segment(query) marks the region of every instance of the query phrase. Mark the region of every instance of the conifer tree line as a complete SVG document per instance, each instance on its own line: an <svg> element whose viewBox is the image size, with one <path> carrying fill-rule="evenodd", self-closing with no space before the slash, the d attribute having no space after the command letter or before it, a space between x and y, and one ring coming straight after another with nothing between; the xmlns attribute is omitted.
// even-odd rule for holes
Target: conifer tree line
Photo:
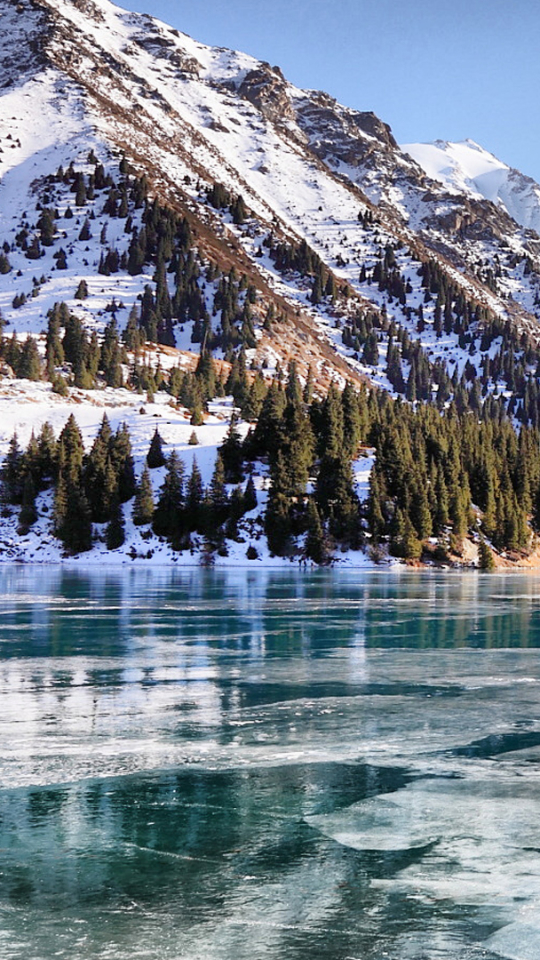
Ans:
<svg viewBox="0 0 540 960"><path fill-rule="evenodd" d="M369 366L376 367L381 360L385 361L387 377L394 391L410 401L435 401L442 410L452 398L461 413L468 410L479 414L484 402L493 396L505 404L507 413L519 422L535 426L539 425L540 381L540 347L527 332L519 332L511 321L502 319L470 296L462 287L450 280L440 264L433 260L420 263L418 270L425 301L417 307L407 306L407 299L412 290L410 282L399 272L395 255L401 245L387 246L372 271L362 268L360 281L377 282L379 289L387 292L388 305L394 299L400 303L408 320L415 323L419 338L414 340L408 329L389 319L386 303L381 310L349 310L342 318L342 340L356 358ZM466 350L476 361L467 360L460 371L456 362L452 372L449 363L441 358L432 361L420 341L427 324L425 307L431 303L433 329L437 337L454 334L461 350ZM510 395L502 396L506 390Z"/></svg>
<svg viewBox="0 0 540 960"><path fill-rule="evenodd" d="M286 377L268 384L254 379L249 388L239 375L235 387L248 406L255 383L259 385L258 413L243 441L234 418L219 452L211 481L205 490L195 458L189 477L177 452L166 453L157 429L151 442L142 475L135 477L129 430L124 426L113 432L105 416L89 453L85 453L76 419L71 415L57 440L47 423L23 452L14 436L0 473L3 508L20 507L20 528L25 531L36 521L36 495L51 485L54 489L54 531L70 553L90 549L96 525L106 524L105 538L110 550L124 543L125 506L129 501L133 522L168 540L175 549L186 549L194 532L204 536L212 549L227 553L226 541L237 537L239 519L257 505L253 472L267 473L269 489L264 528L270 550L277 555L304 555L321 564L336 550L379 544L396 556L411 560L420 557L428 538L436 538L441 551L460 553L465 536L477 532L499 550L528 550L533 530L540 533L540 435L537 428L523 425L517 431L501 402L485 403L480 417L469 410L460 411L454 401L442 413L433 402L416 407L401 400L393 401L385 391L355 390L349 382L341 392L333 385L324 397L313 398L310 378L302 387L293 361ZM376 450L368 501L360 503L355 491L353 462L365 446ZM159 492L155 491L150 474L159 467L165 470Z"/></svg>
<svg viewBox="0 0 540 960"><path fill-rule="evenodd" d="M315 306L325 299L332 303L340 296L348 296L350 292L346 283L339 287L332 272L327 268L322 260L304 239L298 243L282 241L277 241L271 232L263 242L263 246L267 248L270 256L278 270L283 273L292 272L297 273L301 276L311 278L311 301Z"/></svg>
<svg viewBox="0 0 540 960"><path fill-rule="evenodd" d="M306 533L306 553L319 563L334 546L354 548L366 543L386 545L393 555L409 559L420 558L426 539L437 537L441 555L448 549L459 555L465 535L479 531L499 550L529 548L532 530L540 531L540 435L536 427L522 426L517 432L500 402L484 406L481 419L471 411L460 412L454 402L442 414L434 403L415 407L392 399L383 391L355 391L349 383L341 393L333 386L324 399L305 402L293 370L285 389L274 383L268 390L257 424L244 441L245 456L269 458L271 484L265 526L271 550L284 554L293 548L294 538ZM360 504L355 494L351 462L363 444L377 450L367 503Z"/></svg>
<svg viewBox="0 0 540 960"><path fill-rule="evenodd" d="M28 259L40 260L46 247L55 247L55 269L63 270L69 267L69 251L60 245L63 236L62 220L74 218L73 208L85 217L78 239L82 243L88 242L96 233L96 213L125 221L126 243L122 252L108 241L106 225L99 230L101 252L97 269L98 274L109 276L123 271L133 276L150 273L149 280L129 318L126 346L131 350L139 349L146 341L175 345L174 325L192 323L192 341L210 349L221 348L229 360L237 346L255 347L253 307L257 299L255 287L232 268L225 273L200 253L191 227L187 219L149 196L148 183L145 176L136 176L125 159L121 161L118 179L107 173L92 152L87 159L95 171L89 174L76 170L73 164L46 179L44 200L36 206L36 223L25 220L13 243L5 242L1 251L0 272L7 273L11 270L9 255L15 247L21 249ZM216 207L230 207L234 222L242 224L248 214L242 196L233 197L217 183L208 193L208 200ZM73 202L61 216L54 202L58 185L67 186L73 195ZM89 291L85 280L74 293L76 299L86 300ZM25 293L15 295L13 308L21 307L28 301ZM211 313L207 305L207 288L215 288ZM34 279L35 288L46 279Z"/></svg>
<svg viewBox="0 0 540 960"><path fill-rule="evenodd" d="M348 284L339 284L320 258L303 239L300 243L277 241L271 232L263 242L278 270L283 273L293 272L311 280L311 303L326 306L342 328L342 341L352 352L354 358L373 368L385 361L387 377L394 391L412 402L436 400L441 410L453 398L461 411L469 409L478 414L486 397L492 393L497 397L505 390L512 394L505 399L508 414L522 423L537 426L540 422L540 345L527 333L518 331L511 321L500 318L449 277L439 262L429 258L419 263L417 271L424 294L423 303L416 307L408 306L408 299L413 291L411 283L400 270L396 254L404 247L401 242L380 247L378 259L373 267L361 266L359 278L361 283L376 284L379 291L387 293L387 301L381 309L360 307ZM481 355L481 363L477 366L470 360L459 373L456 363L453 372L442 358L431 360L421 342L421 336L428 324L426 313L428 305L432 313L432 325L437 338L454 334L460 348L473 356ZM406 327L388 318L388 307L394 302L399 305L409 322L414 324L419 337L415 339ZM373 220L363 215L359 217L366 229L373 229ZM264 324L269 329L274 315L270 312Z"/></svg>
<svg viewBox="0 0 540 960"><path fill-rule="evenodd" d="M190 323L192 340L206 355L219 348L231 363L245 349L256 347L255 318L261 307L257 291L245 275L239 277L233 268L225 272L201 255L189 220L149 196L147 178L136 175L124 158L116 176L106 170L91 151L88 160L91 172L78 171L73 163L46 179L34 224L27 216L13 242L4 242L0 260L0 272L9 272L11 249L20 248L29 259L39 260L45 248L55 247L56 269L66 268L70 252L62 247L62 220L77 215L83 220L78 239L85 244L96 232L96 213L124 222L126 241L122 253L108 242L106 226L101 229L98 273L109 275L122 270L132 275L150 274L120 336L117 316L124 305L112 301L106 308L111 316L102 337L88 334L64 304L56 304L48 316L46 374L59 392L66 392L62 364L69 363L74 385L90 388L100 380L111 386L127 385L154 393L157 379L141 357L146 342L174 343L174 325ZM478 414L487 397L508 391L505 401L508 414L523 424L539 425L540 391L540 348L529 337L479 303L433 259L418 261L417 271L424 294L424 303L414 307L408 304L412 288L399 263L400 242L381 244L375 265L361 264L359 280L384 291L389 305L394 301L417 330L418 339L401 324L388 319L386 304L381 310L360 308L348 285L339 282L308 243L278 240L271 232L263 242L278 268L310 279L312 303L325 305L342 328L342 340L356 358L372 368L384 361L391 388L411 402L436 400L441 410L453 399L461 412L469 409ZM0 354L19 376L37 380L44 374L34 342L1 337ZM474 356L462 369L442 359L430 360L420 338L429 321L438 337L454 334L461 348ZM229 210L234 221L241 225L249 214L242 197L236 196L217 182L205 191L208 202L217 209ZM56 203L60 186L73 198L61 217ZM501 266L483 267L482 280L495 285ZM358 218L366 231L377 230L371 211L362 211ZM88 283L82 279L73 295L82 301L89 296ZM280 318L270 304L264 324L268 331ZM135 354L134 370L125 379L126 351ZM14 306L22 306L28 297L23 292L14 297ZM34 277L34 290L47 279ZM195 411L202 407L199 400L188 405ZM533 270L530 262L525 261L524 273ZM256 416L258 400L251 407Z"/></svg>
<svg viewBox="0 0 540 960"><path fill-rule="evenodd" d="M218 454L210 484L205 488L195 457L190 474L186 475L184 463L174 449L166 456L158 429L151 440L142 474L136 479L129 429L123 424L114 433L105 414L91 449L85 454L81 431L71 414L57 439L50 425L46 422L37 437L33 433L26 449L21 449L16 434L12 438L0 471L0 491L4 514L9 516L12 507L19 507L19 531L26 534L38 518L36 497L51 487L54 492L52 523L53 532L71 555L88 551L99 533L109 549L116 549L125 542L125 506L130 501L132 522L169 541L175 550L183 550L190 546L190 535L195 532L205 536L215 550L226 551L225 541L238 535L237 522L257 505L257 497L252 476L245 479L242 470L242 446L233 418L226 438ZM152 471L161 467L166 468L159 492L155 493L151 477ZM92 525L104 525L100 532Z"/></svg>
<svg viewBox="0 0 540 960"><path fill-rule="evenodd" d="M0 356L13 370L16 376L36 381L46 378L51 381L54 391L66 395L70 384L81 389L92 389L100 386L125 387L137 392L145 392L151 399L157 391L168 392L179 404L191 410L191 421L194 426L202 424L211 399L231 394L245 419L256 419L266 390L265 379L260 369L256 372L248 368L243 347L233 355L229 375L217 376L210 349L202 348L194 372L176 366L167 371L147 359L142 345L132 355L128 355L128 346L132 347L133 328L130 322L121 336L114 314L107 324L101 338L93 331L90 335L80 319L62 302L54 305L49 312L45 363L41 358L35 338L29 335L21 342L14 333L11 337L0 337Z"/></svg>

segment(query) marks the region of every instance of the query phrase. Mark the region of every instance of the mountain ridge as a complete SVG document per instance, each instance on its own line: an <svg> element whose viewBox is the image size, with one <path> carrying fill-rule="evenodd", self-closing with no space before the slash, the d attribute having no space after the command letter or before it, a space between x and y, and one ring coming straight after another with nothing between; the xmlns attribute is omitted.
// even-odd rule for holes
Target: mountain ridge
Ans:
<svg viewBox="0 0 540 960"><path fill-rule="evenodd" d="M398 147L388 126L369 112L359 113L342 106L324 93L300 90L287 83L280 70L237 52L205 46L146 15L127 13L105 0L84 2L32 0L27 44L34 56L38 46L42 67L59 71L49 97L43 97L39 112L55 130L56 147L80 115L87 117L85 136L90 147L95 134L132 155L134 160L152 167L154 187L182 197L182 202L201 210L192 191L186 190L186 177L220 178L229 189L241 190L254 213L268 223L278 222L288 235L313 243L324 258L327 206L340 204L350 222L353 206L375 209L390 233L418 248L424 247L423 256L444 254L477 286L478 277L470 277L469 262L477 254L473 247L512 236L516 251L535 257L536 241L511 225L506 212L488 201L444 190ZM279 176L279 165L303 192L311 223L308 227L305 212ZM526 324L533 304L530 295L516 300L512 313L522 312ZM98 23L98 33L88 44L83 27L89 15ZM328 184L328 202L320 204L323 183ZM482 291L486 301L493 305L492 291ZM4 6L13 12L19 7L4 0ZM354 240L347 240L350 253L354 253ZM136 104L137 128L131 125ZM79 26L81 34L74 34L70 26ZM340 273L339 263L327 265ZM73 104L64 110L68 94Z"/></svg>
<svg viewBox="0 0 540 960"><path fill-rule="evenodd" d="M437 140L432 143L418 144L403 144L401 148L414 158L432 179L437 180L449 190L458 193L468 193L471 197L487 199L504 207L509 216L525 228L540 233L540 186L531 178L499 160L491 153L471 139L458 142Z"/></svg>

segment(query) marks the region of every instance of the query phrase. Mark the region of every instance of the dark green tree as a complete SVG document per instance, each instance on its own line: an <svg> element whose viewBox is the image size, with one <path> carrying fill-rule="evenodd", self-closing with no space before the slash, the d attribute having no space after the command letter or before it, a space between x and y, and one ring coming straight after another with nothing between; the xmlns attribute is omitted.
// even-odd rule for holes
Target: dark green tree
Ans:
<svg viewBox="0 0 540 960"><path fill-rule="evenodd" d="M135 525L145 525L152 522L154 510L154 502L152 485L148 468L145 465L137 487L133 509L133 521Z"/></svg>
<svg viewBox="0 0 540 960"><path fill-rule="evenodd" d="M125 541L125 527L123 513L121 505L118 499L115 499L112 506L110 519L107 525L106 532L106 545L109 550L113 550L117 549L123 545Z"/></svg>
<svg viewBox="0 0 540 960"><path fill-rule="evenodd" d="M21 378L36 381L41 379L42 370L41 361L35 338L28 334L23 344L17 373Z"/></svg>
<svg viewBox="0 0 540 960"><path fill-rule="evenodd" d="M0 473L0 482L1 498L4 503L14 504L18 504L22 503L24 488L24 457L23 452L19 445L17 434L15 432L10 441L8 451L1 468Z"/></svg>
<svg viewBox="0 0 540 960"><path fill-rule="evenodd" d="M327 559L327 551L324 531L318 509L315 501L311 497L308 504L307 521L307 534L305 544L305 552L307 557L317 564L322 565Z"/></svg>
<svg viewBox="0 0 540 960"><path fill-rule="evenodd" d="M189 529L195 531L202 531L204 490L202 477L195 458L193 458L192 469L187 484L186 507L186 521Z"/></svg>
<svg viewBox="0 0 540 960"><path fill-rule="evenodd" d="M146 460L149 469L154 469L165 465L167 461L162 448L163 441L156 426L156 428L152 438Z"/></svg>
<svg viewBox="0 0 540 960"><path fill-rule="evenodd" d="M185 529L184 510L185 506L184 483L184 465L174 449L167 459L167 471L157 504L154 512L153 527L155 533L168 539L175 549L180 547Z"/></svg>
<svg viewBox="0 0 540 960"><path fill-rule="evenodd" d="M19 516L19 529L24 535L36 521L38 517L35 500L36 498L36 492L33 479L31 473L27 473L25 479L21 510Z"/></svg>
<svg viewBox="0 0 540 960"><path fill-rule="evenodd" d="M233 484L240 483L243 478L242 470L243 464L243 455L242 442L236 424L236 418L234 414L231 417L228 431L225 439L220 448L220 453L224 468L226 481Z"/></svg>

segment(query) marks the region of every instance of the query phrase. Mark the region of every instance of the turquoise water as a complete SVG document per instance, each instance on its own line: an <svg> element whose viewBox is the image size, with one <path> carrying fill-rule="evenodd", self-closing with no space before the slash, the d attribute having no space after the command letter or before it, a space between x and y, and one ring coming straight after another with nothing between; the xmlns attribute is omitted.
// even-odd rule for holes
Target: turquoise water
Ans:
<svg viewBox="0 0 540 960"><path fill-rule="evenodd" d="M0 956L6 960L140 960L383 960L539 959L540 951L540 577L521 575L235 571L103 571L87 574L56 568L0 567L1 624L0 643Z"/></svg>

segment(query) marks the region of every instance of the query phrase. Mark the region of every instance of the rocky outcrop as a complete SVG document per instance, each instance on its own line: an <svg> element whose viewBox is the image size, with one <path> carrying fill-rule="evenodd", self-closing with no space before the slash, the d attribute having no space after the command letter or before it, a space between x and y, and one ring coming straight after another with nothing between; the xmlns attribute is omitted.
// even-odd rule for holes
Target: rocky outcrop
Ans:
<svg viewBox="0 0 540 960"><path fill-rule="evenodd" d="M246 75L237 89L239 94L251 102L266 118L275 123L294 120L295 116L290 97L290 88L279 67L271 67L269 63L262 62L258 68L251 71Z"/></svg>

